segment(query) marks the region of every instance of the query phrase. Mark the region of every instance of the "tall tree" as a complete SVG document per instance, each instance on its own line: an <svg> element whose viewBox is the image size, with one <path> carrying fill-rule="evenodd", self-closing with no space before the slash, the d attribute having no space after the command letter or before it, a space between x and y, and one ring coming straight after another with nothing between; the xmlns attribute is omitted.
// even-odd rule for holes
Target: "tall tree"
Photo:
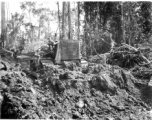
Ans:
<svg viewBox="0 0 152 120"><path fill-rule="evenodd" d="M125 39L125 35L124 22L124 9L123 11L124 7L123 8L124 5L122 0L121 7L122 20L121 18L122 21L122 25L123 35L123 42L126 43Z"/></svg>
<svg viewBox="0 0 152 120"><path fill-rule="evenodd" d="M79 41L80 28L80 3L78 1L77 6L77 17L78 15L77 19L78 17L77 21L78 25L77 24L78 28L77 35L79 37L77 37Z"/></svg>
<svg viewBox="0 0 152 120"><path fill-rule="evenodd" d="M60 9L59 2L57 2L58 10L58 17L59 29L59 40L61 37L61 31L60 26L61 28L60 23L60 11L59 7Z"/></svg>
<svg viewBox="0 0 152 120"><path fill-rule="evenodd" d="M5 10L5 2L1 2L1 41L2 39L1 44L2 42L1 47L4 47L4 42L6 38L6 23Z"/></svg>
<svg viewBox="0 0 152 120"><path fill-rule="evenodd" d="M68 4L68 39L71 39L71 13L70 6L70 2L66 3Z"/></svg>
<svg viewBox="0 0 152 120"><path fill-rule="evenodd" d="M151 17L151 7L152 3L150 2L142 2L141 9L142 23L142 31L144 35L144 37L147 43L148 41L149 43L149 39L151 35L150 36L152 26Z"/></svg>
<svg viewBox="0 0 152 120"><path fill-rule="evenodd" d="M64 2L63 1L62 10L62 39L64 39L65 35L65 27L64 29L65 25L65 7L66 3Z"/></svg>

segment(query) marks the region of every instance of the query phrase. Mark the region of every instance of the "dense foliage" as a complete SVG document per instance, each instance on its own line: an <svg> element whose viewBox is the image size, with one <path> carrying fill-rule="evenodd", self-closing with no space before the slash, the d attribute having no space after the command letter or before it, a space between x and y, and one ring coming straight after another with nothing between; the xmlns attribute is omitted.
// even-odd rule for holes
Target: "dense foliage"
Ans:
<svg viewBox="0 0 152 120"><path fill-rule="evenodd" d="M96 54L95 49L94 51L94 47L98 53L102 53L107 52L110 48L110 44L111 39L113 40L119 45L123 42L127 43L128 44L134 45L139 43L150 42L151 32L152 23L151 20L152 15L151 14L151 2L84 2L85 19L86 24L85 28L85 38L88 48L87 50L89 55L92 54ZM91 47L93 52L90 52L90 46L93 46ZM97 36L95 32L96 30L99 35ZM112 35L112 37L109 36L110 32ZM96 45L95 43L91 41L95 41Z"/></svg>

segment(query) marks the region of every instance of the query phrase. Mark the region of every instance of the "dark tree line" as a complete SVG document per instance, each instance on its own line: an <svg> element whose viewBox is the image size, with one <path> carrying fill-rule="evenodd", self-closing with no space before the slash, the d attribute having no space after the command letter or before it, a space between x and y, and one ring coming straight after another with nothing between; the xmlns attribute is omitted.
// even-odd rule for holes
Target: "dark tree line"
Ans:
<svg viewBox="0 0 152 120"><path fill-rule="evenodd" d="M152 18L151 11L152 6L151 2L84 2L83 7L85 14L85 27L84 25L85 31L85 39L87 47L87 53L90 54L95 54L95 48L98 53L107 52L110 48L109 44L111 40L111 39L115 41L117 46L124 42L133 46L140 43L141 44L146 42L150 42L152 22L151 21L151 16ZM97 33L98 35L95 34Z"/></svg>

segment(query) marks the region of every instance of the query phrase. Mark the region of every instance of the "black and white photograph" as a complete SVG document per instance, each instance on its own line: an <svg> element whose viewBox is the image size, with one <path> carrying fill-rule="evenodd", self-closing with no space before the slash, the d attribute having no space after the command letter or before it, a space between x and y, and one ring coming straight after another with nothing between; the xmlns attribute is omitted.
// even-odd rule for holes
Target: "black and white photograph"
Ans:
<svg viewBox="0 0 152 120"><path fill-rule="evenodd" d="M152 120L152 1L75 1L39 0L35 1L29 0L14 0L0 1L0 119L27 119L60 120Z"/></svg>

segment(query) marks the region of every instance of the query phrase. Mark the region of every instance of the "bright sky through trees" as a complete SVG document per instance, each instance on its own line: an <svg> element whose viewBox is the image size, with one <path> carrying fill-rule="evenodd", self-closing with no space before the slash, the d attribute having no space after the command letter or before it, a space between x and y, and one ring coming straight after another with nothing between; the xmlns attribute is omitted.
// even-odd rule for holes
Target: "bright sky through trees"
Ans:
<svg viewBox="0 0 152 120"><path fill-rule="evenodd" d="M16 0L15 1L11 0L7 1L5 1L6 10L8 8L9 8L6 14L6 18L9 19L10 19L12 13L13 15L15 12L20 13L23 11L20 9L20 5L22 5L19 3L24 2L23 0L19 1L19 0L16 1ZM53 11L57 11L58 10L57 5L57 1L50 1L52 0L48 1L43 1L39 0L41 1L36 1L37 3L42 4L43 4L43 6L48 8ZM51 29L54 31L56 31L57 27L58 26L56 22L58 21L52 21L51 24ZM60 10L62 10L62 1L59 1L60 6ZM1 9L0 11L0 16L1 14Z"/></svg>

